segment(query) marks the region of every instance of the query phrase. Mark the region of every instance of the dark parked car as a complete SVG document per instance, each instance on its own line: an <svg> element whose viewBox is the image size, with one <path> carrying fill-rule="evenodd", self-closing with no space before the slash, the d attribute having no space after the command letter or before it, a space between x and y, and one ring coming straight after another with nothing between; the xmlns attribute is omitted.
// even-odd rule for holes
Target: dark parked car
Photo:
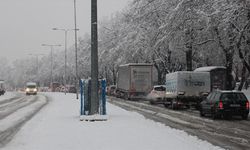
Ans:
<svg viewBox="0 0 250 150"><path fill-rule="evenodd" d="M235 115L239 115L242 116L243 119L247 119L248 118L249 110L249 102L243 92L235 91L212 91L207 98L201 102L200 113L201 116L205 116L207 114L211 114L211 115L213 119L220 118L230 118Z"/></svg>

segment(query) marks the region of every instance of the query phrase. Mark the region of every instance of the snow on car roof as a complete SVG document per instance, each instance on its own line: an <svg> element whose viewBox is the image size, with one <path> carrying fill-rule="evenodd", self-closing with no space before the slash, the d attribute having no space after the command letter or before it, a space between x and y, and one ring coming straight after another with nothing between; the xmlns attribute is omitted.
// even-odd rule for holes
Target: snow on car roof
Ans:
<svg viewBox="0 0 250 150"><path fill-rule="evenodd" d="M34 82L29 82L25 85L36 85L36 83Z"/></svg>
<svg viewBox="0 0 250 150"><path fill-rule="evenodd" d="M242 91L234 90L223 90L220 92L225 93L244 93Z"/></svg>
<svg viewBox="0 0 250 150"><path fill-rule="evenodd" d="M154 85L154 87L165 87L167 85Z"/></svg>
<svg viewBox="0 0 250 150"><path fill-rule="evenodd" d="M152 66L152 64L150 63L127 63L129 64L120 65L120 67L125 66Z"/></svg>
<svg viewBox="0 0 250 150"><path fill-rule="evenodd" d="M242 91L234 90L216 90L216 92L225 93L244 93Z"/></svg>
<svg viewBox="0 0 250 150"><path fill-rule="evenodd" d="M222 66L209 66L205 67L201 67L194 70L194 71L201 72L209 72L215 69L226 69L226 67Z"/></svg>

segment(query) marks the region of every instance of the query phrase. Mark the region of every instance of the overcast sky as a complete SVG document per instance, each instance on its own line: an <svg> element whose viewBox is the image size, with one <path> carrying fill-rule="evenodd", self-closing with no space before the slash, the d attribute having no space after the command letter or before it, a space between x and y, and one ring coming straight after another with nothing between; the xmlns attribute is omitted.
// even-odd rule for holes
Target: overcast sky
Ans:
<svg viewBox="0 0 250 150"><path fill-rule="evenodd" d="M28 55L33 52L34 54L39 53L47 54L51 51L49 47L42 47L41 44L60 44L64 45L64 32L60 31L54 31L51 29L55 27L60 28L67 28L71 29L74 28L74 11L73 7L74 5L73 0L0 0L0 17L1 21L0 26L0 57L6 57L11 60L19 58L32 57ZM80 30L78 34L79 36L83 36L86 33L90 33L91 0L77 0L77 25ZM122 10L127 4L130 0L98 0L98 19L100 20L105 17L109 17L117 11ZM68 41L68 45L71 46L74 42L74 33L69 31ZM59 49L64 50L64 46Z"/></svg>

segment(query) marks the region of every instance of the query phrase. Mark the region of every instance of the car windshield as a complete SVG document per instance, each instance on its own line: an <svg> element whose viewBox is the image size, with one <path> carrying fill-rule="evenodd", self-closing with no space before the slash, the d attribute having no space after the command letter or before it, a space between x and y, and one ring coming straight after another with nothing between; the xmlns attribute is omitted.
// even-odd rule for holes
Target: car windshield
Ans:
<svg viewBox="0 0 250 150"><path fill-rule="evenodd" d="M111 89L115 89L117 87L113 86L111 87L109 88Z"/></svg>
<svg viewBox="0 0 250 150"><path fill-rule="evenodd" d="M31 88L36 88L36 86L34 85L29 85L26 87Z"/></svg>
<svg viewBox="0 0 250 150"><path fill-rule="evenodd" d="M160 87L155 87L154 90L157 91L165 91L166 89L166 88L162 86Z"/></svg>
<svg viewBox="0 0 250 150"><path fill-rule="evenodd" d="M221 100L227 101L230 100L242 101L246 101L247 99L243 93L224 93L223 95L222 93Z"/></svg>

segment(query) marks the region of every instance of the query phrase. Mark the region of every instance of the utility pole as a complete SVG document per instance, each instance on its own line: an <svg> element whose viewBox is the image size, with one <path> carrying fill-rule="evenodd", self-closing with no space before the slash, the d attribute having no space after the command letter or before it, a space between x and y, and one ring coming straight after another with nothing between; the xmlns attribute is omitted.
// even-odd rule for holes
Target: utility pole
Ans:
<svg viewBox="0 0 250 150"><path fill-rule="evenodd" d="M98 114L99 107L98 88L98 43L97 22L97 0L91 0L91 102L90 115Z"/></svg>
<svg viewBox="0 0 250 150"><path fill-rule="evenodd" d="M79 99L78 94L78 83L79 79L78 74L78 67L77 52L77 29L78 31L77 26L76 18L77 20L76 15L76 0L74 0L74 20L75 30L74 28L75 32L75 74L76 78L75 80L76 94L76 99Z"/></svg>

